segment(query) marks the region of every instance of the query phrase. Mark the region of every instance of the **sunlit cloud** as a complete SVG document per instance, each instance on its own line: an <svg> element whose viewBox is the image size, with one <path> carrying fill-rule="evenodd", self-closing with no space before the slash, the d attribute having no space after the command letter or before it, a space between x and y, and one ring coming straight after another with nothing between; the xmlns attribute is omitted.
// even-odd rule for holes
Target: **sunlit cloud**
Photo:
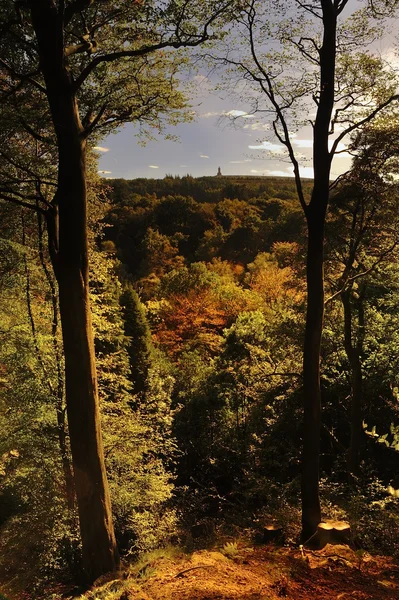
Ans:
<svg viewBox="0 0 399 600"><path fill-rule="evenodd" d="M208 118L216 116L219 116L220 114L219 112L212 111L202 114L199 115L201 119L202 118Z"/></svg>
<svg viewBox="0 0 399 600"><path fill-rule="evenodd" d="M189 166L184 164L179 166L181 167L179 168L186 168Z"/></svg>
<svg viewBox="0 0 399 600"><path fill-rule="evenodd" d="M229 161L231 165L232 164L243 164L247 163L252 162L252 159L245 159L243 160L235 160Z"/></svg>
<svg viewBox="0 0 399 600"><path fill-rule="evenodd" d="M265 171L261 171L256 169L252 169L251 168L250 173L255 174L259 174L263 175L267 172Z"/></svg>
<svg viewBox="0 0 399 600"><path fill-rule="evenodd" d="M285 171L283 170L266 170L266 174L270 176L287 177L294 177L294 173L293 168L288 167ZM300 176L306 178L313 178L314 176L313 168L306 166L299 166Z"/></svg>
<svg viewBox="0 0 399 600"><path fill-rule="evenodd" d="M104 170L100 170L99 169L98 174L111 174L112 172L113 171Z"/></svg>
<svg viewBox="0 0 399 600"><path fill-rule="evenodd" d="M312 148L313 146L313 140L309 139L295 139L293 140L293 144L294 144L300 148Z"/></svg>
<svg viewBox="0 0 399 600"><path fill-rule="evenodd" d="M160 167L156 165L149 165L148 167L152 169L157 169Z"/></svg>
<svg viewBox="0 0 399 600"><path fill-rule="evenodd" d="M249 145L248 148L254 150L260 150L272 152L278 154L282 154L283 152L283 147L277 144L272 143L267 141L263 141L258 145Z"/></svg>
<svg viewBox="0 0 399 600"><path fill-rule="evenodd" d="M201 154L200 154L200 158L207 159L211 158L207 155Z"/></svg>
<svg viewBox="0 0 399 600"><path fill-rule="evenodd" d="M234 109L224 113L224 115L235 118L239 117L246 118L254 118L254 116L253 114L249 114L245 111L237 110Z"/></svg>
<svg viewBox="0 0 399 600"><path fill-rule="evenodd" d="M334 124L334 133L339 133L343 131L347 128L348 125L343 124L339 123L335 123L337 124Z"/></svg>
<svg viewBox="0 0 399 600"><path fill-rule="evenodd" d="M285 177L290 176L290 174L284 171L280 170L267 170L266 173L267 175L272 176Z"/></svg>
<svg viewBox="0 0 399 600"><path fill-rule="evenodd" d="M309 148L309 149L313 148L313 143L314 143L312 139L294 139L293 142L298 148ZM341 156L346 156L344 157L351 156L346 152L345 151L347 150L347 146L343 143L339 142L337 146L336 151L342 153ZM335 140L331 139L328 142L329 149L330 151Z"/></svg>
<svg viewBox="0 0 399 600"><path fill-rule="evenodd" d="M93 146L93 149L99 152L104 153L108 152L110 149L106 147L99 146L95 146L94 148Z"/></svg>

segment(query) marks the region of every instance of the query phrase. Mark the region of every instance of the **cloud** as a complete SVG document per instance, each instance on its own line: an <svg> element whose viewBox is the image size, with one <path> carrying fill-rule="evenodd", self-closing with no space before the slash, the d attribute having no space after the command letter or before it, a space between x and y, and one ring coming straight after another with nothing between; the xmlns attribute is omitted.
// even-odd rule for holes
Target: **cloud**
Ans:
<svg viewBox="0 0 399 600"><path fill-rule="evenodd" d="M251 168L250 173L257 174L265 174L265 171L260 171L256 169L252 169Z"/></svg>
<svg viewBox="0 0 399 600"><path fill-rule="evenodd" d="M202 114L199 115L200 118L208 118L216 116L218 116L221 114L218 112L213 112L212 111Z"/></svg>
<svg viewBox="0 0 399 600"><path fill-rule="evenodd" d="M249 114L245 111L237 110L234 109L227 112L223 113L226 117L227 116L235 118L239 117L246 118L254 118L254 116L253 114Z"/></svg>
<svg viewBox="0 0 399 600"><path fill-rule="evenodd" d="M252 162L252 159L246 159L242 160L235 160L229 161L231 165L232 164L242 164Z"/></svg>
<svg viewBox="0 0 399 600"><path fill-rule="evenodd" d="M254 131L269 131L271 126L267 123L249 123L244 125L243 129L246 129Z"/></svg>
<svg viewBox="0 0 399 600"><path fill-rule="evenodd" d="M200 155L199 154L200 158L207 159L211 158L207 155L201 154Z"/></svg>
<svg viewBox="0 0 399 600"><path fill-rule="evenodd" d="M99 152L104 153L108 152L110 149L106 147L99 146L95 146L94 148L93 146L93 149Z"/></svg>
<svg viewBox="0 0 399 600"><path fill-rule="evenodd" d="M283 147L280 145L272 143L267 141L263 141L260 145L252 146L254 145L249 145L248 148L254 150L260 150L272 152L278 154L282 154L283 152Z"/></svg>
<svg viewBox="0 0 399 600"><path fill-rule="evenodd" d="M290 175L291 174L281 170L268 170L267 169L266 174L270 176L287 177L290 176Z"/></svg>
<svg viewBox="0 0 399 600"><path fill-rule="evenodd" d="M339 133L345 130L348 126L348 124L339 123L335 123L334 126L334 133Z"/></svg>
<svg viewBox="0 0 399 600"><path fill-rule="evenodd" d="M199 74L195 76L194 76L192 80L193 81L199 83L204 83L202 82L210 83L210 79L204 75Z"/></svg>
<svg viewBox="0 0 399 600"><path fill-rule="evenodd" d="M335 151L340 153L335 157L338 158L344 158L351 157L350 153L346 151L347 147L344 143L340 142L339 142ZM335 140L329 140L329 148L330 150L334 141Z"/></svg>
<svg viewBox="0 0 399 600"><path fill-rule="evenodd" d="M313 148L313 140L311 139L297 139L293 140L293 144L294 144L300 148ZM341 142L339 142L337 146L336 151L341 152L341 156L346 156L344 157L351 156L346 152L345 151L347 150L347 146ZM328 146L330 150L331 150L334 140L330 139L328 143Z"/></svg>
<svg viewBox="0 0 399 600"><path fill-rule="evenodd" d="M104 170L100 170L99 169L98 174L111 174L112 172L113 171Z"/></svg>
<svg viewBox="0 0 399 600"><path fill-rule="evenodd" d="M294 144L300 148L312 148L313 146L313 140L309 139L295 139L293 140L293 144Z"/></svg>
<svg viewBox="0 0 399 600"><path fill-rule="evenodd" d="M179 166L181 167L179 168L186 168L189 166L184 164Z"/></svg>
<svg viewBox="0 0 399 600"><path fill-rule="evenodd" d="M152 169L157 169L160 167L156 165L149 165L148 167Z"/></svg>

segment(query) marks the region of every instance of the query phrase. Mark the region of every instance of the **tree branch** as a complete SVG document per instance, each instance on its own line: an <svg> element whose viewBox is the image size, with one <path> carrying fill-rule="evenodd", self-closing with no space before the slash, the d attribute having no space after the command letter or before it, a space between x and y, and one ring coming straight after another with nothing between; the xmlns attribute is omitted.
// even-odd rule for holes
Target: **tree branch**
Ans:
<svg viewBox="0 0 399 600"><path fill-rule="evenodd" d="M399 245L399 241L395 241L384 253L380 255L373 265L364 271L346 279L341 289L334 293L333 295L326 299L324 304L325 306L328 304L345 291L345 289L349 283L353 283L356 280L367 275L375 269L384 259L388 255L393 252L394 249Z"/></svg>
<svg viewBox="0 0 399 600"><path fill-rule="evenodd" d="M386 101L377 107L366 117L360 121L351 125L351 126L347 128L335 139L330 152L331 158L336 153L336 149L340 141L347 135L356 129L359 128L372 120L376 115L393 102L399 100L399 94L397 94L392 96Z"/></svg>
<svg viewBox="0 0 399 600"><path fill-rule="evenodd" d="M63 18L65 28L70 22L74 16L76 14L83 11L91 6L94 2L94 0L74 0L67 5L64 9L64 13Z"/></svg>
<svg viewBox="0 0 399 600"><path fill-rule="evenodd" d="M28 203L13 197L6 195L2 192L0 190L0 199L4 200L11 203L33 210L37 212L38 210L44 214L47 212L40 208L39 209L34 205Z"/></svg>
<svg viewBox="0 0 399 600"><path fill-rule="evenodd" d="M16 72L14 68L9 65L0 57L0 66L3 66L10 74L13 79L23 81L28 81L40 90L41 92L46 93L45 87L38 82L32 78L36 75L40 73L40 71L36 71L27 74L23 74Z"/></svg>
<svg viewBox="0 0 399 600"><path fill-rule="evenodd" d="M156 44L150 44L134 50L128 50L115 52L95 57L80 74L75 81L74 88L75 92L79 89L92 72L100 64L104 62L113 62L121 58L131 58L143 56L159 50L170 48L196 47L209 39L209 27L222 13L233 4L233 0L230 0L213 14L203 26L201 33L197 35L185 34L189 36L187 40L181 40L178 25L175 33L176 39L170 39L164 42L160 42ZM81 0L83 3L87 0ZM81 3L79 0L75 1Z"/></svg>

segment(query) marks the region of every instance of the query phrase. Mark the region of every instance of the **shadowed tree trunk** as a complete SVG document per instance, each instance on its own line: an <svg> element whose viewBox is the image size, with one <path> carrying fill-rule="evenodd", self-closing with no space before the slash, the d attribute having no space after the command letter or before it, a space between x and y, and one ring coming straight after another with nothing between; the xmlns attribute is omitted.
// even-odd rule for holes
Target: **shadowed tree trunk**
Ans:
<svg viewBox="0 0 399 600"><path fill-rule="evenodd" d="M63 24L56 7L51 0L39 0L31 4L32 22L36 35L41 66L58 145L58 184L55 200L54 215L59 217L50 229L50 253L59 288L59 298L65 360L66 401L75 486L81 532L84 570L88 580L92 581L105 572L115 570L119 561L112 521L109 491L105 470L101 435L93 337L91 323L88 281L88 257L86 201L86 145L80 120L71 77L64 63Z"/></svg>
<svg viewBox="0 0 399 600"><path fill-rule="evenodd" d="M301 488L302 502L302 538L305 542L314 534L321 519L321 513L319 497L319 457L321 413L320 372L320 354L324 307L323 258L324 232L324 215L319 204L315 204L316 210L307 210L308 237L307 270L307 287L308 293L303 361L304 387L304 421Z"/></svg>
<svg viewBox="0 0 399 600"><path fill-rule="evenodd" d="M304 388L304 427L301 488L302 502L302 539L306 540L314 534L321 519L321 513L319 497L319 470L321 403L320 380L320 357L324 310L324 234L326 214L329 198L329 182L332 156L328 149L329 130L334 101L337 11L335 5L329 0L321 1L323 12L323 42L320 51L320 87L318 107L314 128L313 160L314 170L314 185L310 202L304 209L308 228L307 271L307 306L303 366Z"/></svg>

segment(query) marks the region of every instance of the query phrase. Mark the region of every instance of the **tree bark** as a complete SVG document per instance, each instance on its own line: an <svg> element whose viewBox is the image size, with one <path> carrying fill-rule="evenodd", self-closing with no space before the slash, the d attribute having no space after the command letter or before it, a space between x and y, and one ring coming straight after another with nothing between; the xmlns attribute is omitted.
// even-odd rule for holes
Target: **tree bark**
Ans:
<svg viewBox="0 0 399 600"><path fill-rule="evenodd" d="M335 4L330 0L321 1L323 20L323 41L319 52L320 62L320 86L317 112L314 127L313 162L314 170L314 184L310 203L304 208L308 230L307 271L307 305L303 365L304 403L304 421L301 488L302 504L302 541L307 540L314 534L321 519L321 513L319 497L319 472L321 405L320 380L320 357L324 310L324 229L329 196L329 181L332 158L328 146L330 122L334 103L337 9Z"/></svg>
<svg viewBox="0 0 399 600"><path fill-rule="evenodd" d="M89 301L86 178L86 146L71 77L65 64L63 44L63 19L52 0L37 0L31 4L32 20L37 39L40 62L58 145L58 184L56 198L58 209L58 240L50 239L50 251L59 289L59 299L65 361L66 402L75 486L82 542L83 566L87 580L91 582L101 575L117 568L119 561L112 521L109 491L106 477L101 432L94 348Z"/></svg>

